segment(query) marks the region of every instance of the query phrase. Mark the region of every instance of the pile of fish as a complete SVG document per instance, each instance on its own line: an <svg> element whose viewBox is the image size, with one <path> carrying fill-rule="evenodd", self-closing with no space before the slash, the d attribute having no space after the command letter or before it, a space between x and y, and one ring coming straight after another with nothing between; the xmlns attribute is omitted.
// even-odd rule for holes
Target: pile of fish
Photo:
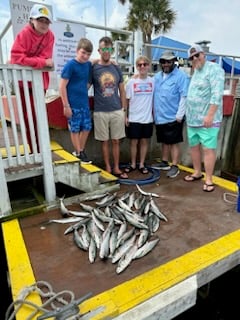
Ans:
<svg viewBox="0 0 240 320"><path fill-rule="evenodd" d="M154 200L155 197L159 197L158 194L145 192L136 184L137 191L125 193L117 197L117 193L109 194L101 194L92 196L86 199L88 201L96 200L94 206L80 202L82 211L74 211L67 208L64 203L63 198L60 199L60 209L64 219L49 220L50 222L67 223L72 223L64 232L65 235L72 232L75 244L81 249L88 252L89 261L93 263L98 256L101 259L111 259L112 263L117 263L116 271L117 275L127 268L132 260L141 258L151 251L155 247L159 241L158 237L152 237L159 228L161 220L167 221L166 217L159 209Z"/></svg>

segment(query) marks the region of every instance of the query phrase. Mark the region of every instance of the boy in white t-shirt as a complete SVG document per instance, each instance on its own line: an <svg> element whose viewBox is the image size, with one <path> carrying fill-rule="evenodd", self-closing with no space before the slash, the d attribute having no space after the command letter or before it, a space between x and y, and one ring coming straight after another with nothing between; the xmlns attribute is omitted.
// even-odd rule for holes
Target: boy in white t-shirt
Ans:
<svg viewBox="0 0 240 320"><path fill-rule="evenodd" d="M126 118L126 134L130 141L130 146L131 162L129 166L125 168L125 172L129 173L137 168L137 154L139 151L139 161L138 170L143 174L147 174L149 171L145 165L145 161L148 149L148 142L152 135L153 131L153 102L154 80L152 77L148 76L150 65L149 59L145 56L139 56L136 61L136 66L138 73L138 78L131 78L126 85L126 96L128 103L128 114Z"/></svg>

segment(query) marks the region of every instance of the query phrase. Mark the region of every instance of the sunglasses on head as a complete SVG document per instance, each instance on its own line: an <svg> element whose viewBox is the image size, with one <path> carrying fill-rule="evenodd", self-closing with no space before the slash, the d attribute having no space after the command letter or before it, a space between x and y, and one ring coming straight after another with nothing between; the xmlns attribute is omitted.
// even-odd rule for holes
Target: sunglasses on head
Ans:
<svg viewBox="0 0 240 320"><path fill-rule="evenodd" d="M102 52L112 52L113 50L113 48L111 47L102 47L104 48L100 48Z"/></svg>
<svg viewBox="0 0 240 320"><path fill-rule="evenodd" d="M171 64L175 61L171 60L160 59L160 63L163 64Z"/></svg>
<svg viewBox="0 0 240 320"><path fill-rule="evenodd" d="M148 63L140 63L136 65L139 67L145 66L143 67L145 67L149 65Z"/></svg>
<svg viewBox="0 0 240 320"><path fill-rule="evenodd" d="M200 54L201 53L196 53L196 54L190 57L189 60L191 61L195 58L193 57L199 58Z"/></svg>

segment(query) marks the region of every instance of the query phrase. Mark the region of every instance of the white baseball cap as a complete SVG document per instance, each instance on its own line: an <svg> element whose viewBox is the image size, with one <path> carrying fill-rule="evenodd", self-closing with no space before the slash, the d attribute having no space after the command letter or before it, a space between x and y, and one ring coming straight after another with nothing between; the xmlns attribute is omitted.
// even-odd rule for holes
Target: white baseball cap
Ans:
<svg viewBox="0 0 240 320"><path fill-rule="evenodd" d="M37 19L42 17L47 18L52 24L52 17L51 13L47 7L40 4L34 4L32 8L31 9L30 13L29 18Z"/></svg>
<svg viewBox="0 0 240 320"><path fill-rule="evenodd" d="M195 44L191 46L188 50L188 58L190 58L194 55L198 53L204 52L203 48L199 45L197 44Z"/></svg>

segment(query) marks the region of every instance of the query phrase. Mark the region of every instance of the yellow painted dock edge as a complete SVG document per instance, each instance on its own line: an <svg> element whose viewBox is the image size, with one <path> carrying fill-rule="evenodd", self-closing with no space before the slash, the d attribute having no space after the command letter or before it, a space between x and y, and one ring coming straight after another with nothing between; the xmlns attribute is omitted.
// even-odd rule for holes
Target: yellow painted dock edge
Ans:
<svg viewBox="0 0 240 320"><path fill-rule="evenodd" d="M104 319L108 319L123 313L157 294L170 288L180 282L216 263L239 252L240 246L240 230L231 233L162 265L133 279L89 299L81 304L81 314L95 309L101 306L105 307L104 311L91 318L97 320ZM5 245L8 263L10 279L12 287L12 294L14 300L22 288L29 286L36 282L31 266L19 224L17 220L12 220L2 224ZM221 185L231 191L235 192L236 188L235 184L220 178L214 177L214 183ZM22 308L16 319L19 320L25 319L29 314L29 310ZM40 300L34 293L33 297L28 297L33 301L40 304ZM185 171L191 172L191 169L184 168ZM115 275L121 278L121 275Z"/></svg>
<svg viewBox="0 0 240 320"><path fill-rule="evenodd" d="M60 164L68 162L68 163L75 162L79 162L80 166L87 171L91 173L96 172L100 172L100 176L105 179L109 179L112 181L116 181L119 179L118 178L104 170L103 170L96 166L92 164L81 164L79 159L78 159L70 153L63 149L57 142L53 141L51 141L51 150L57 155L62 158L61 160L57 160L53 163L58 164Z"/></svg>
<svg viewBox="0 0 240 320"><path fill-rule="evenodd" d="M22 289L35 283L35 279L26 247L19 224L17 219L2 223L2 227L4 243L6 252L9 274L11 286L12 294L13 301L15 301L19 294ZM20 308L17 318L18 320L25 319L29 316L29 308ZM37 305L41 305L42 303L39 295L35 293L29 296L28 300Z"/></svg>

